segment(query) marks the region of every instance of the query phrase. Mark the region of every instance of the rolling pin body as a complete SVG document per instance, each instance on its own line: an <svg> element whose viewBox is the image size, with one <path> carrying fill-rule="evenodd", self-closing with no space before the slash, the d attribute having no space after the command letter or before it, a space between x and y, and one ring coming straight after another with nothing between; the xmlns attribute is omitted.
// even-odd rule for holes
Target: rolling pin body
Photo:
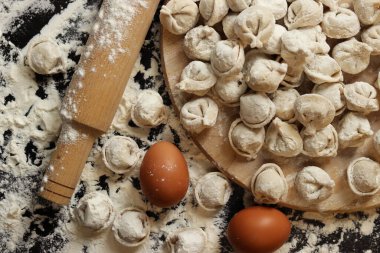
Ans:
<svg viewBox="0 0 380 253"><path fill-rule="evenodd" d="M65 205L69 203L94 142L100 135L108 130L118 106L151 23L160 0L131 0L127 1L115 0L105 0L100 11L98 20L94 26L94 32L89 38L85 49L66 94L61 112L64 119L63 127L49 166L44 177L40 195L44 198L61 205Z"/></svg>

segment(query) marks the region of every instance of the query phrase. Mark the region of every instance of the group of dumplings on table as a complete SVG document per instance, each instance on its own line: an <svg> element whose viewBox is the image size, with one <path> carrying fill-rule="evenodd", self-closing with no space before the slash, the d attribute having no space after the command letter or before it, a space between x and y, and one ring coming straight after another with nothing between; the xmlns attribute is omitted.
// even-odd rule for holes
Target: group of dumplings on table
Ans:
<svg viewBox="0 0 380 253"><path fill-rule="evenodd" d="M237 154L250 160L255 159L260 151L264 149L274 156L287 158L302 155L313 158L338 156L338 149L358 147L374 134L367 115L379 110L376 88L380 89L380 73L377 81L370 83L360 81L345 83L344 76L359 74L368 68L371 59L380 56L380 2L376 0L294 0L171 0L161 8L160 20L164 28L176 35L184 35L183 50L191 62L184 68L176 88L185 93L191 94L192 99L183 105L180 111L181 124L192 134L197 134L216 125L220 106L239 107L239 117L231 124L228 137L231 147ZM288 186L281 168L276 163L266 163L252 177L251 188L256 201L264 203L277 203L286 197ZM335 183L323 169L316 166L308 166L299 171L295 179L295 188L303 200L317 203L326 199L333 193ZM380 188L380 164L368 158L362 157L351 162L347 169L347 179L352 192L361 196L374 195ZM376 133L373 139L375 147L380 150L380 134ZM311 81L315 87L307 89Z"/></svg>

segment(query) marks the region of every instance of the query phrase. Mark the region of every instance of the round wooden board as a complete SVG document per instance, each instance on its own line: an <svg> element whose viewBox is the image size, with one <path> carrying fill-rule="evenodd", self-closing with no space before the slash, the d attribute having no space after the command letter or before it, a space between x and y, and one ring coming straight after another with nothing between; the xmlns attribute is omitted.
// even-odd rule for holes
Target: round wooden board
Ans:
<svg viewBox="0 0 380 253"><path fill-rule="evenodd" d="M357 157L366 156L380 162L380 157L374 150L371 137L366 141L364 146L357 148L340 149L336 158L319 158L315 159L301 155L294 158L284 158L271 156L263 148L255 161L249 161L237 155L232 149L228 140L228 133L230 125L238 116L238 108L229 108L219 104L219 113L216 125L212 128L204 131L200 134L191 136L194 141L215 166L233 181L250 191L250 182L253 175L263 163L273 162L278 164L283 170L289 186L289 191L287 196L279 205L299 210L325 212L352 212L380 206L380 193L370 197L359 197L352 193L348 185L346 171L348 164ZM182 92L176 87L183 69L190 61L182 50L183 36L175 36L162 28L161 39L161 57L165 80L175 109L178 114L183 104L190 100L193 96ZM294 180L297 172L307 165L315 165L324 169L336 183L333 195L320 203L312 204L300 198L294 186ZM369 68L356 77L345 75L345 83L361 80L373 84L377 77L380 66L380 57L372 57L371 64ZM380 129L380 112L369 114L373 132ZM332 123L335 127L339 118Z"/></svg>

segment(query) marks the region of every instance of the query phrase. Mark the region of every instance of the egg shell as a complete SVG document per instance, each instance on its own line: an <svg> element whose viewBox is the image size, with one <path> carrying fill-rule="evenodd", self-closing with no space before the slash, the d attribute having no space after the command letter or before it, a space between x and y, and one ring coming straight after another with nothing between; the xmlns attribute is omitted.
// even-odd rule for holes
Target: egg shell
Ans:
<svg viewBox="0 0 380 253"><path fill-rule="evenodd" d="M227 231L228 240L237 253L271 253L282 246L288 239L291 231L291 224L287 217L281 212L274 208L257 206L244 209L235 214L229 223Z"/></svg>
<svg viewBox="0 0 380 253"><path fill-rule="evenodd" d="M169 207L179 203L186 194L189 186L189 174L186 161L180 150L170 142L162 141L153 145L146 153L143 159L140 170L140 180L142 191L151 203L160 207Z"/></svg>

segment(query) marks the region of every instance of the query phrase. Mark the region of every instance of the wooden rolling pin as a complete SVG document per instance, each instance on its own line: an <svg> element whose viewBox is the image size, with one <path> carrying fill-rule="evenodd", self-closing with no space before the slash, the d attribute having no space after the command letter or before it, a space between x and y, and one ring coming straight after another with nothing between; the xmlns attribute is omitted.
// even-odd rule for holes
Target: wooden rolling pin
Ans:
<svg viewBox="0 0 380 253"><path fill-rule="evenodd" d="M63 206L69 204L71 197L74 192L85 164L94 142L99 136L108 130L114 116L147 33L160 0L132 0L125 1L124 5L129 5L122 17L119 6L112 6L113 0L105 0L99 12L99 17L94 26L94 32L89 38L84 52L66 94L61 111L64 121L56 149L52 155L49 167L46 171L40 193L41 197Z"/></svg>

